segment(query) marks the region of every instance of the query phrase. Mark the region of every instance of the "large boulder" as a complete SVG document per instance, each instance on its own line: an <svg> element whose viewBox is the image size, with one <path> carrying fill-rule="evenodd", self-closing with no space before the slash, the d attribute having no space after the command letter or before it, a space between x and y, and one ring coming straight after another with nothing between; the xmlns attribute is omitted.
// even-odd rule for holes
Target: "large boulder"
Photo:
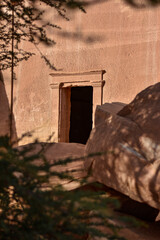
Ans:
<svg viewBox="0 0 160 240"><path fill-rule="evenodd" d="M160 209L160 131L160 83L158 83L152 86L139 93L131 103L127 105L118 112L116 111L108 111L106 106L98 106L96 110L96 116L103 115L103 121L98 120L96 126L92 131L85 150L85 154L92 154L94 156L85 160L85 169L90 172L95 179L96 180L124 194L137 201L146 203L155 208ZM93 153L101 152L99 156L93 154Z"/></svg>

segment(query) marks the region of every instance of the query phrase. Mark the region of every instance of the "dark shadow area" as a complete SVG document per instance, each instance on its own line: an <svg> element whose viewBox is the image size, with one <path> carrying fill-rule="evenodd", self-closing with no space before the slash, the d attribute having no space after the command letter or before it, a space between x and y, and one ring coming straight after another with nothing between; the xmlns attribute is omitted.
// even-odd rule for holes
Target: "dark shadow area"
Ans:
<svg viewBox="0 0 160 240"><path fill-rule="evenodd" d="M159 210L152 207L144 203L141 203L137 201L133 200L127 196L113 189L108 187L103 184L96 182L85 185L79 188L81 190L88 191L101 192L105 192L112 198L116 198L120 203L120 208L116 209L115 210L115 211L127 214L128 215L133 216L142 220L148 221L151 222L153 221L154 222L159 212ZM79 189L75 190L73 191L79 191L77 190Z"/></svg>
<svg viewBox="0 0 160 240"><path fill-rule="evenodd" d="M10 108L8 98L6 93L4 81L2 72L0 70L0 134L1 136L6 135L10 136ZM13 135L12 137L12 141L17 141L17 135L15 122L14 115L13 117L13 127L12 131Z"/></svg>
<svg viewBox="0 0 160 240"><path fill-rule="evenodd" d="M123 0L125 3L130 5L135 8L141 8L152 7L156 7L160 4L160 0L146 0L142 1L132 0Z"/></svg>
<svg viewBox="0 0 160 240"><path fill-rule="evenodd" d="M143 0L145 1L141 0L143 1L135 0L122 0L124 3L130 5L131 7L138 8L154 7L156 7L160 4L160 0ZM99 4L104 2L108 2L111 0L98 0L100 1L94 0L89 0L85 2L84 5L85 6L87 6Z"/></svg>
<svg viewBox="0 0 160 240"><path fill-rule="evenodd" d="M62 31L57 33L57 35L58 35L64 38L70 39L76 41L80 41L87 44L91 44L96 42L100 42L104 41L104 37L100 36L99 36L96 34L85 35L84 33L76 31L70 32L62 30Z"/></svg>
<svg viewBox="0 0 160 240"><path fill-rule="evenodd" d="M92 112L93 92L93 87L89 86L87 87L75 87L71 88L71 108L70 125L69 142L73 142L85 144L87 141L90 134L90 132L92 128Z"/></svg>

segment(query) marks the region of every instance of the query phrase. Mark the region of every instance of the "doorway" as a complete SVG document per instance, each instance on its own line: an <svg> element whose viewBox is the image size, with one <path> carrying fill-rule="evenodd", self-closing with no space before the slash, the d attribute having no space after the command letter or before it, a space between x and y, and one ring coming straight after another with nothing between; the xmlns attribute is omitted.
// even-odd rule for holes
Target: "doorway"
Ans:
<svg viewBox="0 0 160 240"><path fill-rule="evenodd" d="M90 114L92 110L92 116L88 117L90 123L90 127L87 128L90 130L85 133L90 132L91 124L94 128L95 120L95 116L96 106L103 104L103 87L105 82L103 79L103 75L105 74L105 70L99 70L97 71L80 72L70 73L71 72L63 73L65 72L59 73L50 73L50 86L52 90L51 94L52 98L52 102L50 107L51 113L51 121L52 123L49 131L51 135L54 131L53 141L57 142L65 142L74 141L75 138L73 137L72 130L70 131L70 124L71 126L71 130L73 125L70 121L71 109L71 88L73 93L77 89L80 93L85 88L88 93L86 97L92 99L89 101L90 109L85 115L86 118L89 112ZM85 142L87 141L81 141L79 138L78 142ZM82 130L86 127L83 126ZM71 122L73 118L71 116ZM86 140L89 134L87 134ZM82 93L81 95L86 96ZM68 138L70 134L70 139ZM73 108L73 103L72 107ZM73 114L73 109L72 111Z"/></svg>
<svg viewBox="0 0 160 240"><path fill-rule="evenodd" d="M74 142L79 143L86 144L87 141L89 137L92 127L92 118L93 98L93 87L91 86L88 86L84 87L72 87L71 90L71 94L70 101L71 105L70 116L70 123L69 138L69 142Z"/></svg>

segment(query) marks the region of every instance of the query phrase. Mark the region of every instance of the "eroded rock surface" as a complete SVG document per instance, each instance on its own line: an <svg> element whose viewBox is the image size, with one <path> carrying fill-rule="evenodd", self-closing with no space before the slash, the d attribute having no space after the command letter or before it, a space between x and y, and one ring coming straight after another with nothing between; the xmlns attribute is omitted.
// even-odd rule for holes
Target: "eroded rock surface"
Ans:
<svg viewBox="0 0 160 240"><path fill-rule="evenodd" d="M75 143L32 143L30 144L18 147L20 151L24 149L29 149L29 151L27 151L27 155L32 155L42 152L46 159L49 164L52 164L58 161L58 160L62 160L62 164L66 158L74 159L76 160L65 165L59 165L53 166L51 167L51 171L63 172L68 171L75 171L71 173L74 178L77 179L81 179L86 176L86 174L84 170L84 158L83 160L84 152L84 146L86 145ZM70 181L69 179L60 179L57 177L51 177L49 182L53 185L62 184L67 190L71 190L76 188L79 187L79 183L74 181ZM34 163L39 165L43 163L42 162L41 158L38 159L34 161Z"/></svg>
<svg viewBox="0 0 160 240"><path fill-rule="evenodd" d="M102 107L97 107L96 115L99 115L103 108L103 121L96 125L96 126L92 131L86 146L85 154L100 152L104 153L100 156L94 156L85 161L85 166L86 170L91 170L93 177L98 181L124 194L137 201L146 203L155 208L160 209L160 131L160 83L154 84L156 85L151 86L139 93L131 103L127 105L118 112L108 111ZM104 115L105 110L106 111L105 118Z"/></svg>
<svg viewBox="0 0 160 240"><path fill-rule="evenodd" d="M0 136L9 135L9 127L10 121L9 123L10 113L9 104L5 88L3 77L2 73L0 71L0 135L2 135Z"/></svg>

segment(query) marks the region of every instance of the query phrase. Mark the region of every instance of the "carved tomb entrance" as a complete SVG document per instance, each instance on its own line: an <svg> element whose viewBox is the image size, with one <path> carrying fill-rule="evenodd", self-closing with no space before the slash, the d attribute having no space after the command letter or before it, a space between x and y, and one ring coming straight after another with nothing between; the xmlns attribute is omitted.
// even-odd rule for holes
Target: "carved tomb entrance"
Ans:
<svg viewBox="0 0 160 240"><path fill-rule="evenodd" d="M56 140L60 142L74 142L81 143L85 144L89 136L91 130L94 125L94 117L96 105L101 105L103 96L102 90L104 83L103 79L103 75L106 71L95 71L97 72L74 73L50 74L51 78L51 83L53 103L53 121L54 131L57 139Z"/></svg>

